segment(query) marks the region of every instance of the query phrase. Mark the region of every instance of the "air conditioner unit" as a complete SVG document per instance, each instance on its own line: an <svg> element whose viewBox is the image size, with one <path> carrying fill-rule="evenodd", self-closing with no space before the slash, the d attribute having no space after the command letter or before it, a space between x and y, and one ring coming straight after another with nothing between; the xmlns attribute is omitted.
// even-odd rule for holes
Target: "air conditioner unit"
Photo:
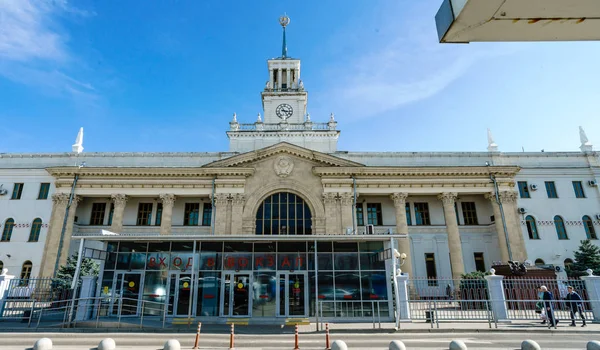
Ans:
<svg viewBox="0 0 600 350"><path fill-rule="evenodd" d="M528 211L524 208L518 208L518 212L521 214L524 214Z"/></svg>
<svg viewBox="0 0 600 350"><path fill-rule="evenodd" d="M600 214L596 214L595 217L597 220L600 220Z"/></svg>
<svg viewBox="0 0 600 350"><path fill-rule="evenodd" d="M588 185L592 187L594 187L598 186L598 184L596 180L590 180L589 182L588 180Z"/></svg>
<svg viewBox="0 0 600 350"><path fill-rule="evenodd" d="M0 188L0 195L5 195L9 192L5 189Z"/></svg>
<svg viewBox="0 0 600 350"><path fill-rule="evenodd" d="M535 191L539 188L538 187L536 184L532 184L531 183L530 188L532 191Z"/></svg>
<svg viewBox="0 0 600 350"><path fill-rule="evenodd" d="M365 234L367 234L371 235L375 234L375 232L374 225L370 224L368 225L366 225L365 230Z"/></svg>

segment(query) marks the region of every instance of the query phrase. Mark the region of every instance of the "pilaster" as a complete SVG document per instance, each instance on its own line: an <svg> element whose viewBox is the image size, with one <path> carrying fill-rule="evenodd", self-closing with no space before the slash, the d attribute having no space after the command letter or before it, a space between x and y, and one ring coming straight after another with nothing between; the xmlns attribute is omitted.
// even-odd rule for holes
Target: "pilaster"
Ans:
<svg viewBox="0 0 600 350"><path fill-rule="evenodd" d="M348 192L340 193L339 194L340 207L341 221L341 231L344 235L350 227L351 231L354 228L352 216L353 204L354 199L353 194Z"/></svg>
<svg viewBox="0 0 600 350"><path fill-rule="evenodd" d="M117 233L121 233L123 226L123 220L125 207L128 199L127 195L123 194L112 194L111 197L113 201L114 205L114 209L111 228L111 232Z"/></svg>
<svg viewBox="0 0 600 350"><path fill-rule="evenodd" d="M406 200L409 194L397 192L390 195L390 197L394 202L396 217L396 232L402 236L397 239L398 243L398 249L400 253L404 253L408 255L408 257L405 261L402 270L411 276L412 272L412 259L410 245L410 240L408 234L408 226L406 214Z"/></svg>
<svg viewBox="0 0 600 350"><path fill-rule="evenodd" d="M162 211L160 231L160 235L167 235L171 234L172 224L172 218L173 208L176 197L174 194L163 193L163 194L158 195L162 202Z"/></svg>
<svg viewBox="0 0 600 350"><path fill-rule="evenodd" d="M485 198L490 200L493 210L495 221L495 226L497 233L498 241L500 250L501 260L503 263L507 263L508 260L510 260L508 252L508 248L506 238L506 234L504 230L504 226L502 220L502 216L499 205L496 199L496 196L494 192L490 193L486 193Z"/></svg>
<svg viewBox="0 0 600 350"><path fill-rule="evenodd" d="M229 200L229 194L223 193L218 193L214 195L215 215L214 223L215 227L215 235L222 235L227 234L226 230L227 226L227 207Z"/></svg>
<svg viewBox="0 0 600 350"><path fill-rule="evenodd" d="M58 253L59 242L67 206L70 197L68 193L56 193L52 195L53 205L50 218L48 231L46 237L45 247L42 258L38 277L52 277L56 260Z"/></svg>
<svg viewBox="0 0 600 350"><path fill-rule="evenodd" d="M438 198L442 201L446 226L448 234L448 242L453 279L460 279L462 274L464 274L464 266L462 250L462 245L456 217L456 213L454 204L457 197L457 193L448 193L438 194Z"/></svg>
<svg viewBox="0 0 600 350"><path fill-rule="evenodd" d="M244 194L234 194L231 200L232 206L231 235L242 235L244 232L242 226L242 217L246 198Z"/></svg>
<svg viewBox="0 0 600 350"><path fill-rule="evenodd" d="M501 191L499 195L504 211L512 255L512 259L521 262L527 260L527 254L522 230L517 210L517 200L518 196L516 191Z"/></svg>
<svg viewBox="0 0 600 350"><path fill-rule="evenodd" d="M336 193L327 192L323 194L323 199L325 210L325 218L326 234L339 234L339 227L336 223L337 219L336 207L337 197Z"/></svg>

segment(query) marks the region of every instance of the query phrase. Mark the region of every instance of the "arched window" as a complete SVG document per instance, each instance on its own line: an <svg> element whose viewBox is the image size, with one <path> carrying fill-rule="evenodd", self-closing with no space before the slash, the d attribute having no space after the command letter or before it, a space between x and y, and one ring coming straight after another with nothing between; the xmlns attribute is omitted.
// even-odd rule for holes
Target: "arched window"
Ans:
<svg viewBox="0 0 600 350"><path fill-rule="evenodd" d="M302 198L293 193L281 192L272 195L265 199L258 209L256 216L256 235L301 235L312 234L312 217L311 212L308 206Z"/></svg>
<svg viewBox="0 0 600 350"><path fill-rule="evenodd" d="M597 239L597 237L593 223L592 219L588 216L587 215L582 217L582 219L586 234L588 240L589 239Z"/></svg>
<svg viewBox="0 0 600 350"><path fill-rule="evenodd" d="M539 239L538 231L537 228L535 218L534 218L530 215L526 217L526 224L529 238L532 239Z"/></svg>
<svg viewBox="0 0 600 350"><path fill-rule="evenodd" d="M6 242L10 241L14 225L14 219L10 218L5 221L5 222L0 241L5 242Z"/></svg>
<svg viewBox="0 0 600 350"><path fill-rule="evenodd" d="M559 240L566 240L569 238L568 237L564 221L561 217L557 215L557 216L554 217L554 222L556 230L558 237Z"/></svg>
<svg viewBox="0 0 600 350"><path fill-rule="evenodd" d="M544 260L543 260L539 258L535 260L535 264L536 266L540 266L545 264Z"/></svg>
<svg viewBox="0 0 600 350"><path fill-rule="evenodd" d="M41 229L42 225L42 220L39 218L37 218L33 220L29 238L29 242L37 242L39 239Z"/></svg>
<svg viewBox="0 0 600 350"><path fill-rule="evenodd" d="M31 261L25 261L22 267L22 269L20 277L20 285L23 286L27 286L29 282L31 275L32 264Z"/></svg>
<svg viewBox="0 0 600 350"><path fill-rule="evenodd" d="M573 264L573 260L569 258L566 258L564 261L564 266L567 267Z"/></svg>

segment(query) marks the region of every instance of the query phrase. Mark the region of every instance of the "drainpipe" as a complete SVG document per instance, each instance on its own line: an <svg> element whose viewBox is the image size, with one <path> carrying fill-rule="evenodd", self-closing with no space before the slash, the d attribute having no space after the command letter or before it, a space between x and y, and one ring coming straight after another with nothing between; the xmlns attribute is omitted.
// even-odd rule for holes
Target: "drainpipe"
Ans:
<svg viewBox="0 0 600 350"><path fill-rule="evenodd" d="M53 274L53 278L56 278L56 274L59 267L59 260L60 262L62 248L64 244L64 237L66 229L70 208L74 197L74 193L76 186L78 180L79 174L75 174L74 179L71 190L69 199L64 217L59 243L57 257L55 262L55 266ZM80 168L85 165L82 164L78 167Z"/></svg>
<svg viewBox="0 0 600 350"><path fill-rule="evenodd" d="M496 179L494 175L490 173L490 178L492 181L494 185L495 191L495 199L499 207L500 212L501 214L501 218L505 235L505 239L506 241L509 258L510 262L511 261L513 260L511 248L510 246L508 232L504 213L503 206L500 200L499 195L499 190L498 185Z"/></svg>
<svg viewBox="0 0 600 350"><path fill-rule="evenodd" d="M355 235L357 234L356 219L356 209L357 197L356 184L356 180L354 176L352 176L353 182L353 205L352 210L353 228L353 232L351 232Z"/></svg>
<svg viewBox="0 0 600 350"><path fill-rule="evenodd" d="M215 202L214 198L215 194L215 185L216 177L213 177L212 184L211 206L211 212L212 210L211 217L211 235L215 235L215 224L216 222L215 217L216 213L215 208Z"/></svg>

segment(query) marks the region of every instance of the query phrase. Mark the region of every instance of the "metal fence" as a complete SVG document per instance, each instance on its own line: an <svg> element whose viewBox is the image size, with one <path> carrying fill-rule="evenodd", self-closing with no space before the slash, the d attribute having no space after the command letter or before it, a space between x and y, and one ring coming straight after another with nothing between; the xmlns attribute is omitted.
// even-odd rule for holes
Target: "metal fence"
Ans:
<svg viewBox="0 0 600 350"><path fill-rule="evenodd" d="M381 328L381 321L389 321L389 312L388 307L389 303L387 300L357 301L345 300L341 301L327 300L321 300L319 303L319 311L317 321L322 323L328 321L338 320L345 319L343 320L357 319L363 321L367 319L371 320L375 329L375 323L379 324L379 328Z"/></svg>
<svg viewBox="0 0 600 350"><path fill-rule="evenodd" d="M14 279L10 281L4 296L4 302L0 311L0 318L26 318L33 308L59 308L65 305L73 296L74 291L71 288L71 280L44 278L36 279Z"/></svg>

